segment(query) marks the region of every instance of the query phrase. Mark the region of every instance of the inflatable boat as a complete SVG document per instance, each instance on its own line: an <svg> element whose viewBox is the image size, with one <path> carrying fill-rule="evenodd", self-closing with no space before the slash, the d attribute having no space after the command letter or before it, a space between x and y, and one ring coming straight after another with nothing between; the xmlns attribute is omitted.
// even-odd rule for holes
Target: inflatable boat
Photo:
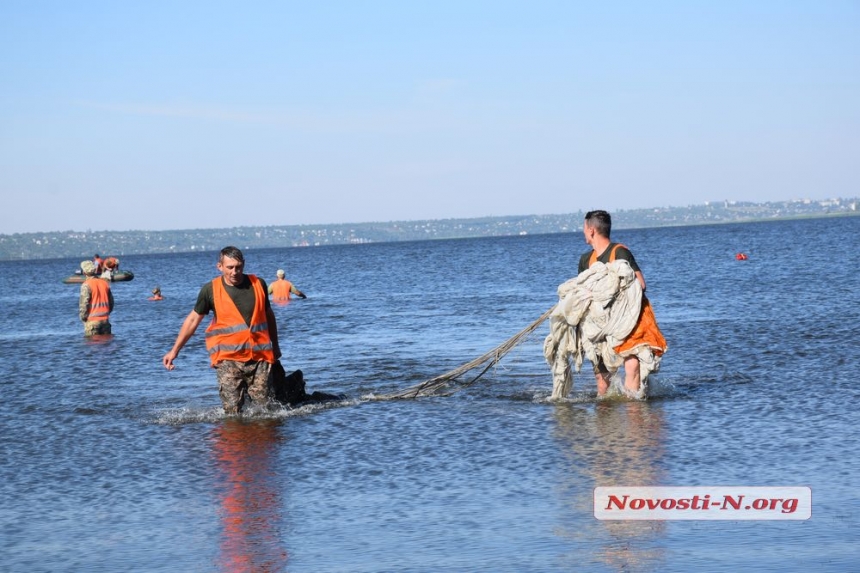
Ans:
<svg viewBox="0 0 860 573"><path fill-rule="evenodd" d="M96 276L98 276L112 282L121 282L133 280L134 276L133 272L125 270L117 270L112 272L106 272ZM87 277L79 270L62 280L63 283L68 284L82 284Z"/></svg>

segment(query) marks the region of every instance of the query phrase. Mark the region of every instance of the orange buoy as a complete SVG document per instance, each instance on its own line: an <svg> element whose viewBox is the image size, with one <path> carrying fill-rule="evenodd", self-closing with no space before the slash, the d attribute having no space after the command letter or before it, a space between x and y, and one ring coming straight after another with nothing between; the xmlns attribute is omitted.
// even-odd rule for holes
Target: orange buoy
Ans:
<svg viewBox="0 0 860 573"><path fill-rule="evenodd" d="M746 254L742 253L737 253L736 256L736 260L747 260L748 258L748 256Z"/></svg>

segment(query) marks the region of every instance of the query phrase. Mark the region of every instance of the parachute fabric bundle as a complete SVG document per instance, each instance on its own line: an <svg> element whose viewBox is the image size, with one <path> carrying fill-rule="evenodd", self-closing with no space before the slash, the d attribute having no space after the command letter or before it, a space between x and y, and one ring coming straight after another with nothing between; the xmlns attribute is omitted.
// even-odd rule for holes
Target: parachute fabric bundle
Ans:
<svg viewBox="0 0 860 573"><path fill-rule="evenodd" d="M659 368L659 357L649 345L643 344L619 354L615 350L635 328L642 308L643 292L629 263L624 260L617 260L608 264L595 263L576 277L558 286L559 302L550 316L550 333L544 344L544 356L551 366L553 375L553 399L561 399L568 395L572 387L572 370L579 372L584 358L588 358L593 364L602 361L611 374L621 367L626 356L635 355L640 359L640 373L642 384L640 394L644 395L648 375Z"/></svg>

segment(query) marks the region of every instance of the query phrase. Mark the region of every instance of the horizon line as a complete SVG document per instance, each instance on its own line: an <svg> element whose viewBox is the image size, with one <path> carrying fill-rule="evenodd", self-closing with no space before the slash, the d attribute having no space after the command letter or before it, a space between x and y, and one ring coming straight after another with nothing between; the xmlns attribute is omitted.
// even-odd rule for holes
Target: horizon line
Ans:
<svg viewBox="0 0 860 573"><path fill-rule="evenodd" d="M36 231L9 233L0 233L0 237L20 235L36 235L50 233L63 233L86 234L144 232L145 233L161 233L195 231L208 231L226 229L278 228L283 227L325 227L359 225L377 225L442 221L459 221L489 219L503 219L533 217L559 217L570 216L585 212L582 208L578 210L565 213L502 215L493 215L466 217L452 217L429 219L402 219L336 223L302 223L267 225L243 225L228 227L207 227L164 229L160 230L149 229L99 230L78 230L70 229L46 231ZM695 207L707 207L714 203L719 203L727 205L766 205L776 203L820 203L851 201L860 201L860 197L834 197L826 199L811 199L807 198L766 201L761 202L724 199L709 201L699 204L690 204L682 206L645 207L630 209L618 209L612 213L626 213L640 211L651 211L678 209L687 209Z"/></svg>

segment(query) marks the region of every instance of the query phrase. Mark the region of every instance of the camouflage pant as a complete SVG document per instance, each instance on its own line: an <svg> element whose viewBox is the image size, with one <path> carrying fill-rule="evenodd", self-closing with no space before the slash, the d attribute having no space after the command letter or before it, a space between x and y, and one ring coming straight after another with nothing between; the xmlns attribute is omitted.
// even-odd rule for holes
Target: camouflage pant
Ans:
<svg viewBox="0 0 860 573"><path fill-rule="evenodd" d="M84 323L84 336L88 337L96 335L107 335L111 334L111 324L106 320L102 321L88 321Z"/></svg>
<svg viewBox="0 0 860 573"><path fill-rule="evenodd" d="M225 360L218 364L216 368L220 397L226 414L236 414L242 411L244 399L247 395L254 402L260 405L266 405L272 397L269 378L272 364L262 361L256 362L252 361L244 362Z"/></svg>

